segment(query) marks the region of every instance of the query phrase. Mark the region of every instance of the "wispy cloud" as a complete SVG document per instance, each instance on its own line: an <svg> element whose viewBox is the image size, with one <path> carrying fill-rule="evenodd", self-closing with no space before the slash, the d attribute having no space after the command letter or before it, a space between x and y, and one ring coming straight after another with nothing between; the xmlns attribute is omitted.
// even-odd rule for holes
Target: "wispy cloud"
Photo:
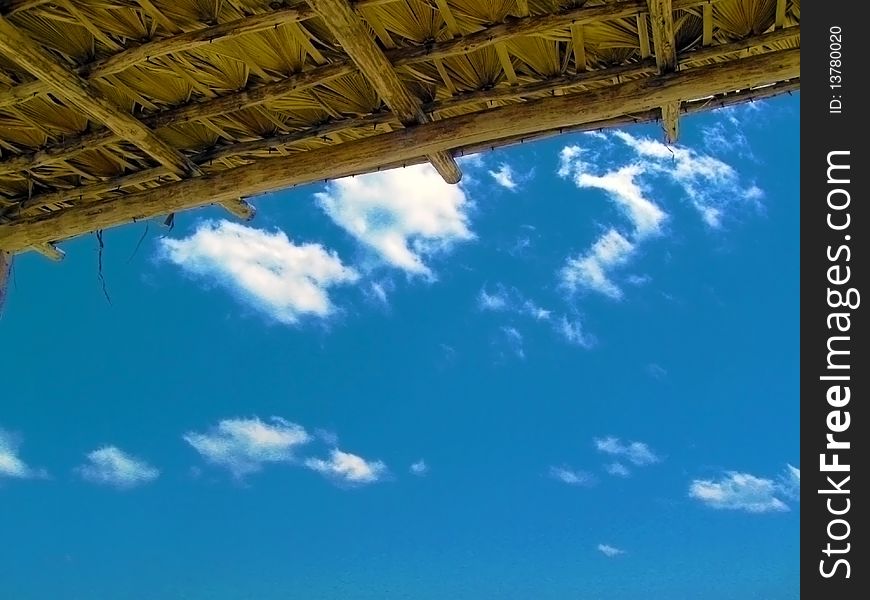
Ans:
<svg viewBox="0 0 870 600"><path fill-rule="evenodd" d="M611 475L625 477L630 475L630 470L622 462L627 462L637 467L647 466L660 462L661 458L645 443L636 441L624 442L618 438L610 436L603 438L595 438L594 443L597 450L618 460L607 465L604 469Z"/></svg>
<svg viewBox="0 0 870 600"><path fill-rule="evenodd" d="M291 324L308 315L324 318L334 310L328 294L330 287L356 282L359 277L356 271L344 265L335 253L328 251L318 244L295 245L282 231L269 232L222 220L202 223L194 234L184 239L165 239L161 241L164 256L188 272L221 284L231 290L244 301L280 322Z"/></svg>
<svg viewBox="0 0 870 600"><path fill-rule="evenodd" d="M480 310L486 311L511 313L529 317L535 320L545 321L551 317L551 311L543 308L531 299L526 298L515 288L509 288L498 283L493 289L482 288L478 295L477 302Z"/></svg>
<svg viewBox="0 0 870 600"><path fill-rule="evenodd" d="M568 485L581 486L590 486L594 484L595 480L594 476L586 471L574 469L566 466L551 466L549 469L549 476Z"/></svg>
<svg viewBox="0 0 870 600"><path fill-rule="evenodd" d="M560 153L557 175L571 181L580 189L596 189L604 192L627 220L629 227L615 225L607 227L587 251L568 259L560 274L562 285L571 292L584 289L600 293L615 299L622 298L622 291L617 277L619 268L638 256L641 243L664 234L663 225L670 217L653 197L669 193L669 189L658 185L664 182L694 206L706 224L715 228L721 226L722 220L732 208L741 204L759 207L763 192L756 185L745 183L735 168L719 158L682 146L668 146L652 138L640 137L618 130L612 133L597 132L587 136L584 145L565 146ZM635 284L642 280L628 276L627 282ZM632 153L625 159L626 146Z"/></svg>
<svg viewBox="0 0 870 600"><path fill-rule="evenodd" d="M600 189L616 205L632 226L629 231L621 231L614 227L607 228L588 251L576 257L568 259L560 274L562 285L571 292L581 289L595 291L615 299L622 298L622 290L611 278L611 271L625 264L635 254L638 244L647 238L661 233L661 226L668 216L658 205L646 197L640 178L645 171L641 164L630 164L610 170L605 169L597 174L598 166L587 159L587 155L597 159L598 155L575 145L561 149L558 176L571 179L579 189Z"/></svg>
<svg viewBox="0 0 870 600"><path fill-rule="evenodd" d="M622 298L622 290L609 278L608 271L613 267L624 264L634 251L636 245L614 229L610 229L598 239L587 253L578 257L569 259L561 272L562 285L572 292L578 289L583 288L596 291L615 299Z"/></svg>
<svg viewBox="0 0 870 600"><path fill-rule="evenodd" d="M779 478L778 486L781 492L787 499L796 501L800 499L800 469L789 464L787 464L786 468Z"/></svg>
<svg viewBox="0 0 870 600"><path fill-rule="evenodd" d="M430 164L425 164L355 177L343 178L328 184L325 191L315 195L322 207L332 220L363 244L373 250L388 264L413 274L431 277L433 272L424 262L431 255L448 250L456 243L474 238L469 226L468 212L471 204L462 186L447 184Z"/></svg>
<svg viewBox="0 0 870 600"><path fill-rule="evenodd" d="M554 325L556 330L568 343L579 346L583 348L592 348L596 342L595 337L586 332L581 322L575 318L570 319L566 316L562 316L559 320L555 321Z"/></svg>
<svg viewBox="0 0 870 600"><path fill-rule="evenodd" d="M656 363L651 363L646 366L646 372L653 378L661 380L666 378L668 374L667 370L660 365Z"/></svg>
<svg viewBox="0 0 870 600"><path fill-rule="evenodd" d="M781 512L788 511L789 507L783 499L795 499L799 498L800 482L800 470L789 465L785 474L779 481L755 476L749 473L730 471L718 479L697 479L692 481L689 488L689 496L715 509L738 510L754 513Z"/></svg>
<svg viewBox="0 0 870 600"><path fill-rule="evenodd" d="M639 138L622 131L616 131L613 135L635 151L639 158L644 159L646 172L665 176L678 185L690 202L697 210L706 224L715 228L720 226L723 217L730 208L741 203L756 207L763 196L763 192L756 185L743 183L738 172L729 164L720 159L683 146L668 146L650 138Z"/></svg>
<svg viewBox="0 0 870 600"><path fill-rule="evenodd" d="M626 477L630 476L630 470L626 466L619 462L613 462L605 466L605 471L609 474L615 476L622 477Z"/></svg>
<svg viewBox="0 0 870 600"><path fill-rule="evenodd" d="M4 477L21 479L44 478L48 475L41 469L35 469L27 465L19 456L18 452L20 444L17 436L1 428L0 429L0 478Z"/></svg>
<svg viewBox="0 0 870 600"><path fill-rule="evenodd" d="M310 458L305 461L305 466L324 475L329 478L341 483L350 484L366 484L373 483L383 480L388 473L387 466L381 461L369 461L357 455L333 449L330 454L328 459Z"/></svg>
<svg viewBox="0 0 870 600"><path fill-rule="evenodd" d="M409 471L413 474L419 476L423 476L427 474L429 470L427 463L422 459L410 464Z"/></svg>
<svg viewBox="0 0 870 600"><path fill-rule="evenodd" d="M266 422L256 418L224 419L206 433L188 432L182 437L208 462L227 469L237 478L260 471L266 463L284 463L294 461L297 448L309 442L312 438L303 427L274 416Z"/></svg>
<svg viewBox="0 0 870 600"><path fill-rule="evenodd" d="M160 471L143 460L128 454L114 446L108 446L93 451L86 455L87 461L75 469L82 478L93 483L110 486L120 489L128 489L149 483L158 478Z"/></svg>
<svg viewBox="0 0 870 600"><path fill-rule="evenodd" d="M527 181L531 178L532 174L518 175L511 166L505 163L501 163L497 170L490 170L489 174L495 181L499 185L511 191L518 191L521 184Z"/></svg>
<svg viewBox="0 0 870 600"><path fill-rule="evenodd" d="M597 546L597 550L609 558L613 558L620 555L625 554L624 550L618 548L607 544L600 544Z"/></svg>
<svg viewBox="0 0 870 600"><path fill-rule="evenodd" d="M497 171L490 170L489 173L492 178L501 186L512 191L516 191L518 184L515 180L515 176L511 167L505 163L501 163Z"/></svg>
<svg viewBox="0 0 870 600"><path fill-rule="evenodd" d="M523 336L519 330L512 326L504 326L500 328L503 341L512 354L518 358L525 359L524 340Z"/></svg>
<svg viewBox="0 0 870 600"><path fill-rule="evenodd" d="M745 117L747 112L756 112L757 103L744 106L734 106L717 109L711 112L711 116L717 118L712 124L701 129L704 146L710 151L717 154L734 152L741 156L753 159L753 153L748 139L745 132L746 128ZM754 120L758 115L753 115Z"/></svg>

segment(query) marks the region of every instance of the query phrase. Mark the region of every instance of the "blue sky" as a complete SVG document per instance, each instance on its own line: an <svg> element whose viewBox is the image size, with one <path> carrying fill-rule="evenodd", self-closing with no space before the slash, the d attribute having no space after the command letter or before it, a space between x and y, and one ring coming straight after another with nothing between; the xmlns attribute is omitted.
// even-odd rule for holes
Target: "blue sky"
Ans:
<svg viewBox="0 0 870 600"><path fill-rule="evenodd" d="M257 219L239 224L215 207L179 215L171 232L154 222L104 232L101 282L94 236L65 243L66 261L56 265L35 254L17 257L0 326L6 364L0 416L0 598L167 598L540 598L797 598L799 594L798 332L799 97L795 95L682 119L680 144L668 149L654 124L592 134L568 135L463 159L464 182L450 188L426 165L253 198Z"/></svg>

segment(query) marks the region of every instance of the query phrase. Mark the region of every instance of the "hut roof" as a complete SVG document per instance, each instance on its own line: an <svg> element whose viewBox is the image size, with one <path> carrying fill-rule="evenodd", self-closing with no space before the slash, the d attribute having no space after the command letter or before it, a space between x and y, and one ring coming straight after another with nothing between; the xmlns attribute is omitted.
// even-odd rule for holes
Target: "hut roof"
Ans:
<svg viewBox="0 0 870 600"><path fill-rule="evenodd" d="M423 161L430 161L447 182L460 180L456 155L560 132L660 119L669 140L678 137L678 115L790 91L799 88L800 0L393 0L0 0L0 251L13 254L33 249L58 258L55 242L100 229L217 202L242 219L253 212L243 198L279 188Z"/></svg>

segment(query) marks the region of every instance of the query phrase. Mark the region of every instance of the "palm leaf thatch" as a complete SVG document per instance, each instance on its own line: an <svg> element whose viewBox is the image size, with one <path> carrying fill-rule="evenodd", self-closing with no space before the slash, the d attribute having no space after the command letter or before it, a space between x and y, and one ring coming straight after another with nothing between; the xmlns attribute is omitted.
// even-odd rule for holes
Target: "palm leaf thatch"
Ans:
<svg viewBox="0 0 870 600"><path fill-rule="evenodd" d="M247 0L6 0L0 3L0 251L15 254L97 229L288 185L428 160L450 181L460 175L451 155L576 128L590 128L651 119L675 120L680 113L793 90L799 87L800 0Z"/></svg>

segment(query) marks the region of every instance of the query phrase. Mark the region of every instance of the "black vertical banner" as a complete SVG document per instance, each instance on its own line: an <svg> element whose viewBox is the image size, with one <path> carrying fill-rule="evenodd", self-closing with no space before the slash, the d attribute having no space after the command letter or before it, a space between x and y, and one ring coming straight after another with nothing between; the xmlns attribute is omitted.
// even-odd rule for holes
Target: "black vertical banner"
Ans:
<svg viewBox="0 0 870 600"><path fill-rule="evenodd" d="M801 592L807 598L846 600L866 596L870 581L867 545L870 539L864 528L867 497L857 489L867 489L868 435L866 403L870 379L870 361L866 352L868 332L862 304L869 267L865 237L870 235L867 187L870 169L866 159L868 142L859 132L866 128L868 98L863 85L867 67L862 64L869 34L862 17L867 4L845 0L803 3L801 49L801 464L803 477L801 497Z"/></svg>

